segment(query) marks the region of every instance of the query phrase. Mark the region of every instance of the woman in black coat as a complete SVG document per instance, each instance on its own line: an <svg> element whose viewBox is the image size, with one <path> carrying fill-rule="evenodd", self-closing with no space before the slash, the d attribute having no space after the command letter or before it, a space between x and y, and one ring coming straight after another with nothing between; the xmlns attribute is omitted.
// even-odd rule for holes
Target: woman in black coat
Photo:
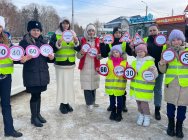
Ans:
<svg viewBox="0 0 188 140"><path fill-rule="evenodd" d="M23 78L24 86L26 87L26 91L27 93L31 93L30 107L31 111L31 123L38 127L42 127L44 125L41 123L45 123L47 121L40 115L41 97L41 92L46 91L47 89L47 85L48 85L50 81L48 67L48 62L52 62L53 64L54 57L53 55L49 55L49 57L46 57L40 54L37 58L32 58L32 56L31 55L23 56L21 63L24 63L23 70ZM20 41L19 45L24 48L24 51L30 45L36 45L39 49L42 45L47 44L47 41L43 39L43 38L40 34L42 31L42 27L40 22L36 21L29 21L27 27L27 29L28 33L22 38L24 39Z"/></svg>

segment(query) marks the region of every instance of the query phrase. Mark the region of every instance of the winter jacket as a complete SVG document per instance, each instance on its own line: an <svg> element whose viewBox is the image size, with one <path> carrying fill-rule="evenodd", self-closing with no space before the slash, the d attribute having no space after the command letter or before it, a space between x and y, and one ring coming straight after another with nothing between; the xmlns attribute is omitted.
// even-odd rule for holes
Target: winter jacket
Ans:
<svg viewBox="0 0 188 140"><path fill-rule="evenodd" d="M178 77L176 75L176 78L172 80L169 84L165 85L164 94L164 100L168 103L175 104L173 105L180 106L188 106L188 84L187 82L187 87L184 87L180 86ZM179 56L183 51L184 53L185 47L185 45L179 47L179 51L177 51L175 49L176 54L176 57L179 62ZM164 65L165 66L160 66L160 65L158 62L159 69L162 73L166 73L166 72L168 68L168 64ZM174 49L176 48L171 46L170 48L174 50Z"/></svg>
<svg viewBox="0 0 188 140"><path fill-rule="evenodd" d="M49 58L44 56L40 54L37 58L32 58L32 59L28 61L23 64L23 82L25 87L41 86L45 86L45 85L49 84L50 80L49 75L48 66L47 62L49 62L53 63L55 61L51 61ZM40 49L41 46L48 43L47 42L47 41L42 38L44 37L40 36L37 38L35 38L35 44L32 44L38 47ZM30 44L27 42L26 37L28 35L26 35L22 38L24 39L20 41L19 46L21 46L25 51Z"/></svg>
<svg viewBox="0 0 188 140"><path fill-rule="evenodd" d="M154 58L155 58L155 64L157 68L159 74L163 74L159 71L158 65L158 63L161 59L161 56L163 47L159 46L156 45L154 41L154 38L157 36L152 36L152 35L148 37L147 44L148 54Z"/></svg>
<svg viewBox="0 0 188 140"><path fill-rule="evenodd" d="M106 57L108 57L108 53L112 50L110 50L110 46L108 44L102 43L100 45L101 52L101 56L105 58ZM125 53L126 55L126 53L130 56L132 56L132 50L129 45L129 43L126 43L126 52L123 52L122 57L125 59L127 59L123 57ZM114 38L114 43L113 41L112 46L122 44L122 42L119 42L120 38Z"/></svg>
<svg viewBox="0 0 188 140"><path fill-rule="evenodd" d="M136 70L137 74L134 79L131 80L130 94L131 96L135 95L136 99L136 100L141 101L145 101L147 102L151 100L153 96L153 92L150 92L150 90L154 90L151 88L154 88L154 85L152 85L143 80L138 80L141 75L144 69L145 70L150 66L147 66L146 69L143 67L146 62L149 61L153 62L153 65L155 68L153 71L155 75L155 78L159 77L158 76L158 72L156 67L154 63L155 59L154 58L150 56L147 56L143 58L135 57L137 58L136 63ZM149 90L149 93L142 91L139 90L147 90L145 91ZM148 87L146 89L146 86L150 86ZM133 64L132 65L134 68ZM137 80L139 81L134 81ZM142 83L143 82L145 83ZM136 83L138 84L135 84ZM148 88L150 89L147 89Z"/></svg>
<svg viewBox="0 0 188 140"><path fill-rule="evenodd" d="M88 90L93 90L99 88L99 85L100 77L96 70L95 69L95 65L94 58L92 58L87 55L86 54L85 62L83 67L81 71L80 72L81 89ZM95 41L96 35L93 37L88 36L87 31L87 27L89 26L87 26L84 32L84 37L86 38L86 42L90 44L92 46L90 47L95 47ZM77 58L79 59L83 59L81 58L85 55L81 55L79 51L77 54ZM101 57L100 59L102 59Z"/></svg>
<svg viewBox="0 0 188 140"><path fill-rule="evenodd" d="M50 40L49 45L52 46L54 53L56 53L60 48L61 50L61 46L58 46L58 41L56 37L56 35L62 35L63 32L62 32L60 28L52 35L52 36ZM75 62L71 62L67 59L66 61L55 61L54 63L55 65L66 66L64 67L68 66L72 66L75 65ZM79 42L76 44L74 44L75 48L74 48L77 52L78 50L77 46L79 46ZM76 35L76 33L75 32L71 30L73 33L75 37Z"/></svg>

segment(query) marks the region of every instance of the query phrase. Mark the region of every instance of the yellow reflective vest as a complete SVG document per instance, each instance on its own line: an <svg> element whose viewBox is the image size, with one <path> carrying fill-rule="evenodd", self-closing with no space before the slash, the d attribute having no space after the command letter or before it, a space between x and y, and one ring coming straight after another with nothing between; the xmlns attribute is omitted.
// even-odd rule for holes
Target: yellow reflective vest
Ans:
<svg viewBox="0 0 188 140"><path fill-rule="evenodd" d="M13 67L13 61L9 58L5 58L7 59L0 60L0 74L5 74L3 75L8 74L14 73L13 72L14 68Z"/></svg>
<svg viewBox="0 0 188 140"><path fill-rule="evenodd" d="M185 87L187 87L188 85L188 66L185 66L178 61L176 57L172 62L168 63L168 67L166 72L165 83L165 84L169 84L177 75L178 77L180 86ZM188 47L187 49L184 50L187 51L188 51Z"/></svg>
<svg viewBox="0 0 188 140"><path fill-rule="evenodd" d="M126 42L123 42L122 45L122 52L126 52ZM110 50L111 50L112 46L112 44L109 44ZM111 51L107 54L109 55L107 56L110 56L111 52Z"/></svg>
<svg viewBox="0 0 188 140"><path fill-rule="evenodd" d="M66 61L67 59L71 62L75 62L75 56L76 52L74 48L74 42L72 41L68 44L64 41L62 41L61 48L62 49L60 49L56 52L54 56L55 56L57 62L58 61ZM62 39L62 36L60 35L56 35L56 39L59 40L57 39Z"/></svg>
<svg viewBox="0 0 188 140"><path fill-rule="evenodd" d="M143 71L148 69L149 67L154 65L154 61L146 61L138 73L137 71L136 74L136 76L131 80L130 91L130 96L133 96L135 94L136 99L138 99L139 101L139 99L148 101L152 100L153 96L153 92L155 84L155 81L149 82L145 81L142 77L142 73ZM136 62L138 60L135 60L134 62L133 60L132 66L135 70L136 71Z"/></svg>
<svg viewBox="0 0 188 140"><path fill-rule="evenodd" d="M109 68L109 72L106 78L105 83L105 92L110 95L119 96L120 96L124 95L126 87L127 80L122 77L118 77L114 75L113 70L114 69L113 62L110 58L107 62L107 64ZM125 68L127 64L127 60L122 60L124 61L121 61L120 65L124 66Z"/></svg>
<svg viewBox="0 0 188 140"><path fill-rule="evenodd" d="M167 45L166 44L164 45L163 46L162 52L167 49ZM143 39L147 44L148 37L144 37L146 38L143 38Z"/></svg>

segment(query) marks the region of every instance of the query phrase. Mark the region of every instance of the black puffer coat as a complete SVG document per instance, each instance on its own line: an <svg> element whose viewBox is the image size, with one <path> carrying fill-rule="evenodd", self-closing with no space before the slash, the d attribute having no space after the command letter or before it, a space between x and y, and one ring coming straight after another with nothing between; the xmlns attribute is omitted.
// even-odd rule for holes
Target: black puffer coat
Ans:
<svg viewBox="0 0 188 140"><path fill-rule="evenodd" d="M40 86L44 86L48 84L49 84L50 80L49 75L48 66L47 62L53 63L55 61L51 61L48 57L46 57L40 54L37 58L33 58L30 60L24 63L23 70L23 78L24 86L27 87ZM35 42L37 43L33 44L39 48L43 45L48 43L47 42L47 41L42 38L44 37L40 36L38 37L40 38L35 38ZM25 37L24 35L23 40L20 41L19 46L23 47L24 49L25 51L27 47L27 46L32 45L28 43L26 39L26 35Z"/></svg>

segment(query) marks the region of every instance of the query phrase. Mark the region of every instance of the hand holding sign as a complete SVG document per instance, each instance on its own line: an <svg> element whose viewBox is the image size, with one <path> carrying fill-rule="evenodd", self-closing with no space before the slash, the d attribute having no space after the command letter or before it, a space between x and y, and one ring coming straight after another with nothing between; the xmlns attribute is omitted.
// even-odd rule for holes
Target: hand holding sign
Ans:
<svg viewBox="0 0 188 140"><path fill-rule="evenodd" d="M34 59L35 58L38 57L40 53L39 48L37 46L31 45L27 47L26 50L26 54L28 55L32 55Z"/></svg>
<svg viewBox="0 0 188 140"><path fill-rule="evenodd" d="M43 45L40 47L40 53L44 56L48 57L50 55L48 54L53 54L53 50L51 46L49 45L45 45L47 44Z"/></svg>
<svg viewBox="0 0 188 140"><path fill-rule="evenodd" d="M114 42L114 38L113 35L109 34L105 34L103 37L103 42L106 44L112 44Z"/></svg>
<svg viewBox="0 0 188 140"><path fill-rule="evenodd" d="M10 48L10 53L9 58L15 61L18 61L22 59L22 56L24 56L25 52L23 48L19 46L14 46Z"/></svg>
<svg viewBox="0 0 188 140"><path fill-rule="evenodd" d="M72 41L74 39L74 35L73 34L70 30L67 30L63 32L62 37L63 40L68 43Z"/></svg>
<svg viewBox="0 0 188 140"><path fill-rule="evenodd" d="M162 54L161 58L167 62L171 62L175 59L176 55L175 51L171 49L166 49Z"/></svg>
<svg viewBox="0 0 188 140"><path fill-rule="evenodd" d="M63 40L64 39L58 39L58 46L61 46L61 44Z"/></svg>
<svg viewBox="0 0 188 140"><path fill-rule="evenodd" d="M116 66L116 68L115 66L113 71L115 76L119 77L123 77L125 68L123 66L119 65Z"/></svg>
<svg viewBox="0 0 188 140"><path fill-rule="evenodd" d="M163 34L160 34L156 36L154 40L154 41L157 46L161 46L165 45L167 41L167 37Z"/></svg>
<svg viewBox="0 0 188 140"><path fill-rule="evenodd" d="M145 81L150 82L154 81L155 80L155 76L154 72L147 70L146 70L142 72L142 77Z"/></svg>
<svg viewBox="0 0 188 140"><path fill-rule="evenodd" d="M2 44L0 44L0 60L8 58L9 54L10 54L10 50L9 49L6 45Z"/></svg>
<svg viewBox="0 0 188 140"><path fill-rule="evenodd" d="M33 56L31 55L25 55L27 56L22 56L22 59L19 61L22 63L24 63L29 60L33 58Z"/></svg>
<svg viewBox="0 0 188 140"><path fill-rule="evenodd" d="M188 66L188 51L184 51L186 52L181 53L179 57L180 63L186 66Z"/></svg>
<svg viewBox="0 0 188 140"><path fill-rule="evenodd" d="M131 67L127 67L125 70L124 74L124 78L127 79L133 79L135 77L136 73L136 71Z"/></svg>
<svg viewBox="0 0 188 140"><path fill-rule="evenodd" d="M109 69L107 65L103 64L101 64L99 68L99 74L103 76L107 76L109 71Z"/></svg>

